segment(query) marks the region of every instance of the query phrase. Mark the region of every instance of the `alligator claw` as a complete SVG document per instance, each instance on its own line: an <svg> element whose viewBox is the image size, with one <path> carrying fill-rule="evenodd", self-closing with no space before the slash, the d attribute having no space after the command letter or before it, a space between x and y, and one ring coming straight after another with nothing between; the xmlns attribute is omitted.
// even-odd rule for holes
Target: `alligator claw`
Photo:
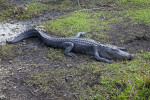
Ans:
<svg viewBox="0 0 150 100"><path fill-rule="evenodd" d="M73 53L66 53L66 55L72 57L72 58L76 58L76 55Z"/></svg>
<svg viewBox="0 0 150 100"><path fill-rule="evenodd" d="M76 58L76 55L72 53L69 55L73 58Z"/></svg>
<svg viewBox="0 0 150 100"><path fill-rule="evenodd" d="M110 60L109 60L105 63L111 64L112 63L114 62Z"/></svg>

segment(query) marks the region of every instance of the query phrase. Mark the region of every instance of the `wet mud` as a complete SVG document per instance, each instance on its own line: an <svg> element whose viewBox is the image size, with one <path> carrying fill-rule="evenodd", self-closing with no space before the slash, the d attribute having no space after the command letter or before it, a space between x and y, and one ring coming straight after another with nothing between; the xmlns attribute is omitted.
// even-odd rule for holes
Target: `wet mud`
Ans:
<svg viewBox="0 0 150 100"><path fill-rule="evenodd" d="M11 40L19 34L24 31L28 29L39 27L37 27L39 23L43 23L50 20L55 19L58 17L59 17L65 14L64 12L46 12L42 14L41 15L41 16L27 20L23 21L14 20L12 21L13 20L2 22L0 24L0 45L4 45L6 44L6 40Z"/></svg>

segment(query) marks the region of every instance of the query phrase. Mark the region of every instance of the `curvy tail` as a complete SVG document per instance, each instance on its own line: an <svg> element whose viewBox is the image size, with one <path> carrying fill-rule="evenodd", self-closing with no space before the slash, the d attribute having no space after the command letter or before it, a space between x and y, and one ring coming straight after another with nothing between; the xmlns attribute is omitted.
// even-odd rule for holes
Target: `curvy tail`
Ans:
<svg viewBox="0 0 150 100"><path fill-rule="evenodd" d="M30 29L28 30L23 32L12 40L13 41L5 41L10 44L15 43L27 38L31 37L35 37L39 35L39 31L35 29Z"/></svg>

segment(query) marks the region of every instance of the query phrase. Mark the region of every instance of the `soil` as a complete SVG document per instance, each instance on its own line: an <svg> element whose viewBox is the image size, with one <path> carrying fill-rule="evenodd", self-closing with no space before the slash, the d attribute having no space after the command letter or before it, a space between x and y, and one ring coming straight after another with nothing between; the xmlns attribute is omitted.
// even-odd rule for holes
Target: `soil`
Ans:
<svg viewBox="0 0 150 100"><path fill-rule="evenodd" d="M124 23L128 23L128 24L124 26L119 23L117 23L113 24L113 28L108 31L107 33L110 37L110 42L114 45L122 46L127 48L128 51L135 54L136 53L138 53L142 51L150 51L150 43L149 45L150 39L150 27L148 27L148 26L144 24L134 25L129 24L129 23L130 22L126 22ZM130 33L134 33L135 34L130 34ZM120 41L123 40L123 42Z"/></svg>
<svg viewBox="0 0 150 100"><path fill-rule="evenodd" d="M39 73L46 70L55 69L70 68L75 67L76 64L82 62L86 61L85 62L93 61L95 60L91 57L84 55L77 54L78 58L73 59L69 57L65 57L69 60L67 62L63 63L60 61L55 61L51 62L49 61L50 59L48 55L47 55L49 51L50 48L43 44L39 39L35 38L31 38L31 39L24 40L21 42L16 44L12 44L13 47L10 49L13 49L12 53L14 53L14 55L12 55L12 58L8 56L4 57L1 58L0 63L1 63L0 68L0 81L1 79L0 86L0 100L49 100L58 99L56 98L50 98L46 95L41 92L37 92L39 91L35 88L33 86L32 88L28 86L25 80L27 80L27 76L32 74ZM149 27L145 25L129 26L125 26L127 27L122 26L118 23L113 25L114 26L112 30L107 31L108 35L111 37L109 41L114 45L122 46L127 48L128 52L130 52L134 54L142 51L150 51L150 36L149 31L150 33L150 27ZM29 29L29 28L37 26L39 22L40 23L49 20L51 20L51 18L56 18L65 14L66 13L54 12L45 12L44 14L38 17L28 20L20 22L23 23L27 27L24 29ZM139 36L134 36L126 33L127 30L133 31L135 34L146 33L146 35ZM15 0L9 0L12 2L17 2L17 4L24 3L25 1L30 2L30 0L25 0L21 1ZM123 42L122 43L119 39L120 37L124 39L129 38ZM63 100L67 100L65 96L61 96ZM115 33L123 33L120 35ZM76 99L76 97L72 97L72 99ZM0 47L3 48L3 46Z"/></svg>

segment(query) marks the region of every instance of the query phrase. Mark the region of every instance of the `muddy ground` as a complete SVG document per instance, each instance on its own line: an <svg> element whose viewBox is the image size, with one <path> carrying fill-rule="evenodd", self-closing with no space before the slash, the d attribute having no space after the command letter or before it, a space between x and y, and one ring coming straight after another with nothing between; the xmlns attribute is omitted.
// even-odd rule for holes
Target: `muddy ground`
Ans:
<svg viewBox="0 0 150 100"><path fill-rule="evenodd" d="M5 52L1 52L0 67L0 100L79 100L78 94L77 94L70 89L61 87L55 88L55 91L52 91L54 95L47 94L42 91L36 86L31 86L26 82L30 79L28 77L45 71L52 70L61 70L65 69L67 70L72 68L76 68L78 64L91 62L95 62L94 58L90 56L77 54L77 58L73 59L64 55L63 50L53 49L49 48L38 39L36 38L32 38L30 39L24 40L19 43L13 44L8 44L4 46L1 46L1 48ZM124 26L119 23L116 23L112 25L113 27L109 30L103 30L110 36L109 41L109 42L114 45L122 46L127 48L128 52L135 54L140 52L143 51L149 51L150 53L150 28L149 26L144 24L134 25L130 25ZM54 18L56 18L70 12L57 12L53 11L55 12L45 12L41 14L41 15L34 18L22 21L22 23L27 23L26 25L26 29L28 29L32 27L36 27L39 23L49 20L53 20L47 16L49 16L49 15ZM63 54L59 56L63 56L63 59L56 54L54 53L53 54L58 56L57 58L53 59L47 54L54 52L53 51L57 51L56 53L61 54ZM23 1L13 0L9 0L9 1L17 4L21 4L25 2L29 2L30 0ZM61 79L67 83L69 82L67 81L71 81L73 80L71 76L65 76L64 74L65 79ZM134 35L131 36L126 32L129 31L136 34L144 33L143 35L133 36ZM85 85L85 88L96 83L90 83L90 82ZM125 41L121 42L120 38L124 40ZM110 8L108 6L106 9ZM32 26L30 21L32 21ZM125 23L127 23L126 21L125 19ZM92 34L92 30L91 33L89 34ZM102 40L97 40L100 41ZM113 61L116 62L118 61ZM70 97L67 96L69 95Z"/></svg>

